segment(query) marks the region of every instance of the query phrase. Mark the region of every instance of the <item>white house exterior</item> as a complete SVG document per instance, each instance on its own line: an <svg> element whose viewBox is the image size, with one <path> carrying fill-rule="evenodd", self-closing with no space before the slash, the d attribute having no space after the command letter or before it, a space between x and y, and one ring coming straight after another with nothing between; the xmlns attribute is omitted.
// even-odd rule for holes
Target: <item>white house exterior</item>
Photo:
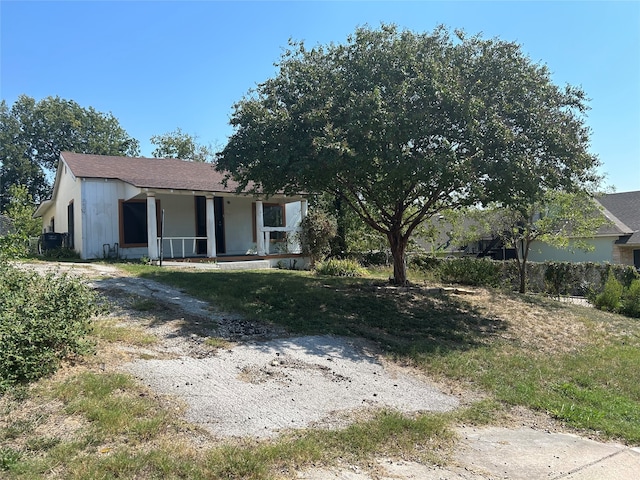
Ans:
<svg viewBox="0 0 640 480"><path fill-rule="evenodd" d="M102 258L117 253L122 258L134 259L145 256L155 261L162 253L164 258L200 258L220 261L245 256L273 260L296 256L299 251L295 234L307 209L307 201L302 195L290 196L280 195L264 198L235 193L237 185L230 181L224 186L222 173L216 171L213 165L172 159L154 159L92 155L61 152L52 198L39 205L35 215L43 219L43 232L67 233L67 244L84 259Z"/></svg>

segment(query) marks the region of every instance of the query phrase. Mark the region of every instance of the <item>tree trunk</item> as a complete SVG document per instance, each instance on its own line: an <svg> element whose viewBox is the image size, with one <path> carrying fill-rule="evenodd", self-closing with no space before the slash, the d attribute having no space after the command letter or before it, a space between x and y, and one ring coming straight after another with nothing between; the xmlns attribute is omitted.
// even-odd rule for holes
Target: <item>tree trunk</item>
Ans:
<svg viewBox="0 0 640 480"><path fill-rule="evenodd" d="M332 256L340 256L347 252L345 218L345 206L338 194L335 194L333 205L336 215L337 233L331 243Z"/></svg>
<svg viewBox="0 0 640 480"><path fill-rule="evenodd" d="M532 241L529 239L521 241L521 252L516 251L520 281L519 290L520 294L526 293L527 267L527 262L530 242Z"/></svg>
<svg viewBox="0 0 640 480"><path fill-rule="evenodd" d="M524 260L518 265L519 269L519 277L520 282L519 289L519 293L525 293L526 291L526 274L527 276L526 261Z"/></svg>
<svg viewBox="0 0 640 480"><path fill-rule="evenodd" d="M391 232L387 234L393 259L393 263L394 275L392 280L394 284L402 286L407 284L406 263L405 253L408 240L399 232Z"/></svg>

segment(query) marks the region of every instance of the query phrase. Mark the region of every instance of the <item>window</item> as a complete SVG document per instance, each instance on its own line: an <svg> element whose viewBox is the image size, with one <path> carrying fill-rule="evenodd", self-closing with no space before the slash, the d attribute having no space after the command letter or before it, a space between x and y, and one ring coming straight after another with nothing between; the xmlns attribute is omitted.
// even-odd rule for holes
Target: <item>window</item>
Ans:
<svg viewBox="0 0 640 480"><path fill-rule="evenodd" d="M120 247L144 247L148 246L147 224L147 200L131 200L127 201L119 200L120 226ZM160 216L159 201L156 200L156 212L158 217ZM157 218L157 227L160 228L161 219Z"/></svg>
<svg viewBox="0 0 640 480"><path fill-rule="evenodd" d="M268 227L285 227L286 225L285 206L281 204L277 204L263 203L263 226ZM286 232L270 232L270 239L273 241L282 241L286 239ZM255 202L253 205L253 224L254 228L253 237L253 241L256 241L255 221L256 217L255 211L256 207Z"/></svg>

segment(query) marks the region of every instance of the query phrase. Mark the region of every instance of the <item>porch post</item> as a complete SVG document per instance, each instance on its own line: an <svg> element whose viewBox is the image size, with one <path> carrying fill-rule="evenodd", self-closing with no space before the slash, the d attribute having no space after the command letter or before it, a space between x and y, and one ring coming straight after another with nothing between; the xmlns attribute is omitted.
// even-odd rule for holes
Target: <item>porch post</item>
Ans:
<svg viewBox="0 0 640 480"><path fill-rule="evenodd" d="M307 217L308 211L308 201L307 199L303 199L300 201L301 207L301 220L303 220Z"/></svg>
<svg viewBox="0 0 640 480"><path fill-rule="evenodd" d="M214 194L206 194L206 222L207 244L207 258L215 258L217 254L216 249L215 226Z"/></svg>
<svg viewBox="0 0 640 480"><path fill-rule="evenodd" d="M157 232L157 221L156 204L155 193L151 192L147 192L147 226L148 248L148 255L150 260L156 260L159 258Z"/></svg>
<svg viewBox="0 0 640 480"><path fill-rule="evenodd" d="M255 201L256 209L256 240L257 254L261 256L265 255L264 233L263 228L264 228L263 211L263 205L262 201Z"/></svg>

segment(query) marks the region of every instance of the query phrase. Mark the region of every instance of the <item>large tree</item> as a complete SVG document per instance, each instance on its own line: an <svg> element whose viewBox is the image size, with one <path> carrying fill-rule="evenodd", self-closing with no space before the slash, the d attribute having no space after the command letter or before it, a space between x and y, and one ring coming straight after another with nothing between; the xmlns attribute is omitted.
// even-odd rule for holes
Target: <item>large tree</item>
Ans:
<svg viewBox="0 0 640 480"><path fill-rule="evenodd" d="M587 152L588 136L581 119L585 101L583 91L570 87L561 89L552 83L547 68L532 62L517 44L458 33L452 35L442 27L431 33L415 33L384 24L380 29L360 28L345 43L307 48L303 42L293 42L281 58L277 75L261 84L236 104L230 121L235 129L226 147L218 155L218 169L225 170L244 188L252 182L255 189L266 193L303 191L332 193L352 208L371 228L387 237L394 261L394 281L400 285L406 282L405 251L410 237L423 220L445 209L494 200L508 201L513 195L534 200L540 189L571 188L590 177L598 161Z"/></svg>
<svg viewBox="0 0 640 480"><path fill-rule="evenodd" d="M48 97L38 101L25 95L20 95L10 109L4 100L0 104L0 209L9 203L9 187L13 185L25 185L35 201L42 201L48 194L51 185L47 179L56 167L60 152L66 150L82 153L135 156L139 154L139 142L128 135L113 115L99 112L91 107L85 109L75 102L57 97Z"/></svg>
<svg viewBox="0 0 640 480"><path fill-rule="evenodd" d="M152 144L156 146L152 154L155 158L174 158L199 162L210 162L214 160L214 153L212 147L198 143L196 137L184 132L179 127L174 131L159 135L152 136L150 140Z"/></svg>

